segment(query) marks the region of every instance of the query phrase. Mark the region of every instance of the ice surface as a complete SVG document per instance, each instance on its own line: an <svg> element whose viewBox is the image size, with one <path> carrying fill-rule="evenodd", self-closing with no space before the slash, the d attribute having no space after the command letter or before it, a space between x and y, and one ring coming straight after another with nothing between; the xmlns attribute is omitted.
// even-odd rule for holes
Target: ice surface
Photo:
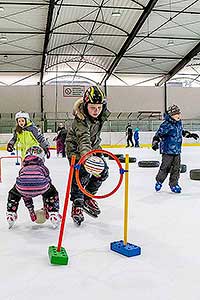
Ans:
<svg viewBox="0 0 200 300"><path fill-rule="evenodd" d="M94 219L85 214L85 222L79 227L75 226L70 218L71 202L69 206L63 244L69 256L69 264L65 266L56 266L50 265L47 252L50 245L57 245L59 230L53 230L48 222L41 225L32 223L22 200L18 212L18 219L16 225L9 231L5 216L6 211L7 193L13 185L20 167L15 165L15 159L2 160L2 183L0 183L0 242L0 288L2 300L78 299L107 299L111 300L125 298L140 300L199 300L200 290L199 280L200 276L200 182L189 180L189 169L200 168L200 147L184 147L182 155L182 163L187 164L188 169L187 173L181 174L180 183L182 190L182 194L174 194L170 191L167 178L161 191L157 193L154 190L155 178L158 168L147 169L138 167L136 163L130 164L129 189L129 212L128 241L141 247L143 253L139 256L129 258L108 250L111 242L123 239L124 184L114 196L99 201L102 212L98 219ZM52 150L52 157L46 163L50 170L52 180L59 192L62 210L65 194L69 166L67 160L62 158L57 158ZM155 152L150 149L128 149L106 149L115 153L128 153L140 160L161 160L159 152ZM118 169L115 163L107 159L110 169L110 177L101 188L100 193L108 193L118 180ZM42 204L41 198L37 197L34 201L36 208L40 208ZM1 150L0 155L10 155Z"/></svg>

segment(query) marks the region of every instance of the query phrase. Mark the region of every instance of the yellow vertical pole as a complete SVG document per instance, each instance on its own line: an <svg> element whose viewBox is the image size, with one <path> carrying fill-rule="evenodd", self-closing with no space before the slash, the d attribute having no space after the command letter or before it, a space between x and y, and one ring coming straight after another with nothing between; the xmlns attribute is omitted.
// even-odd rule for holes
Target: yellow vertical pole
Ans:
<svg viewBox="0 0 200 300"><path fill-rule="evenodd" d="M127 153L125 156L125 194L124 211L124 245L128 244L127 243L128 233L128 194L129 176L128 171L129 173L129 156Z"/></svg>

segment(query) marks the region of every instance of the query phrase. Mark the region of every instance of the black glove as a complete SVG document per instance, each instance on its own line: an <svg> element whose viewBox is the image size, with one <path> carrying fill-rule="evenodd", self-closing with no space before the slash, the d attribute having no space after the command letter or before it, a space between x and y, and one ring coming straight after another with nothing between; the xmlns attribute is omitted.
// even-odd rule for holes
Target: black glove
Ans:
<svg viewBox="0 0 200 300"><path fill-rule="evenodd" d="M50 150L47 148L45 148L44 151L46 155L47 159L51 158L50 157Z"/></svg>
<svg viewBox="0 0 200 300"><path fill-rule="evenodd" d="M7 146L7 150L8 152L12 152L14 149L13 145L10 143L8 143Z"/></svg>
<svg viewBox="0 0 200 300"><path fill-rule="evenodd" d="M156 136L154 136L152 142L152 149L155 151L160 148L159 147L160 138Z"/></svg>
<svg viewBox="0 0 200 300"><path fill-rule="evenodd" d="M191 133L191 137L195 139L196 141L199 137L199 135L195 133Z"/></svg>
<svg viewBox="0 0 200 300"><path fill-rule="evenodd" d="M194 138L196 141L199 137L199 135L195 133L191 133L188 131L183 131L183 137L188 138Z"/></svg>

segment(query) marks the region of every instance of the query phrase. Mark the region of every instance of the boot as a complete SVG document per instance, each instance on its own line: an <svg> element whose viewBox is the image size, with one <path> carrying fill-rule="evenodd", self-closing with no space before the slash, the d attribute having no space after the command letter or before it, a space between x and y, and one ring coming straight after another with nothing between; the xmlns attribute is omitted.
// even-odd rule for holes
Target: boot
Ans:
<svg viewBox="0 0 200 300"><path fill-rule="evenodd" d="M61 215L57 212L51 212L47 213L49 214L49 219L52 224L53 228L56 229L59 225L61 221Z"/></svg>
<svg viewBox="0 0 200 300"><path fill-rule="evenodd" d="M181 189L182 190L180 186L178 184L175 186L170 186L171 191L175 193L181 193Z"/></svg>
<svg viewBox="0 0 200 300"><path fill-rule="evenodd" d="M101 212L99 206L98 208L98 204L94 199L90 198L85 198L84 203L83 210L88 214L91 216L96 218Z"/></svg>
<svg viewBox="0 0 200 300"><path fill-rule="evenodd" d="M158 182L156 182L155 186L155 190L158 191L160 191L162 187L162 183Z"/></svg>
<svg viewBox="0 0 200 300"><path fill-rule="evenodd" d="M79 227L84 220L83 212L81 207L79 206L74 205L74 204L73 202L72 207L71 216L75 224L76 223Z"/></svg>
<svg viewBox="0 0 200 300"><path fill-rule="evenodd" d="M17 213L13 212L6 212L6 215L9 226L9 229L12 228L15 223L15 222L17 219Z"/></svg>

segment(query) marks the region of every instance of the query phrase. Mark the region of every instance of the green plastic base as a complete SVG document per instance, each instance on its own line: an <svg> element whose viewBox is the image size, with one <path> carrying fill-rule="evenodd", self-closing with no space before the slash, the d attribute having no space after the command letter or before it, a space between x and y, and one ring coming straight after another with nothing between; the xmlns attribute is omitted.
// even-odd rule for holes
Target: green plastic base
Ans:
<svg viewBox="0 0 200 300"><path fill-rule="evenodd" d="M55 246L49 246L48 252L49 256L49 257L51 264L62 265L67 265L68 263L68 256L66 251L65 248L61 247L61 251L59 252L57 251L57 247Z"/></svg>

